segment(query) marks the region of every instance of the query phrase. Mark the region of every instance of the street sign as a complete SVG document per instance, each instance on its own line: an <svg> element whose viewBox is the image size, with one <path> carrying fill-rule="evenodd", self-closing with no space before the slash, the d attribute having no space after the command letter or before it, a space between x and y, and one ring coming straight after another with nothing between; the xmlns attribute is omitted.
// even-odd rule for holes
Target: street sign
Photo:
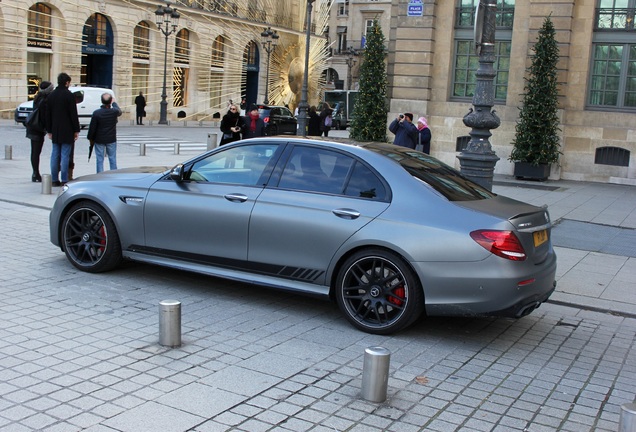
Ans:
<svg viewBox="0 0 636 432"><path fill-rule="evenodd" d="M408 4L407 11L407 16L412 17L419 17L423 15L423 8L424 10L423 1L421 0L410 0Z"/></svg>

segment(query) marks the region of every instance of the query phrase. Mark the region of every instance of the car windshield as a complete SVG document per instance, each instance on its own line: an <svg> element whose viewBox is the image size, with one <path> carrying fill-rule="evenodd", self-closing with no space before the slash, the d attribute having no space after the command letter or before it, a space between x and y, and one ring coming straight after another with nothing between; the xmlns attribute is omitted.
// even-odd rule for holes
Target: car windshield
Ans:
<svg viewBox="0 0 636 432"><path fill-rule="evenodd" d="M405 148L398 147L392 148L369 146L367 148L384 155L396 161L407 171L416 178L424 182L451 201L469 201L493 198L497 195L461 175L457 170L426 154Z"/></svg>

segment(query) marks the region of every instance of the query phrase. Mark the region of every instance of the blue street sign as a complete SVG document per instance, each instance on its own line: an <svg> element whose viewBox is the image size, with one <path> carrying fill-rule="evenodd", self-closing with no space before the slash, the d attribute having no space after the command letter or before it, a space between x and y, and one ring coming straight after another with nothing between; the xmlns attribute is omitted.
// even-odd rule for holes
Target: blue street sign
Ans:
<svg viewBox="0 0 636 432"><path fill-rule="evenodd" d="M424 7L423 2L422 0L410 0L408 4L407 11L407 16L412 17L418 16L416 17L418 17L423 15L423 11Z"/></svg>

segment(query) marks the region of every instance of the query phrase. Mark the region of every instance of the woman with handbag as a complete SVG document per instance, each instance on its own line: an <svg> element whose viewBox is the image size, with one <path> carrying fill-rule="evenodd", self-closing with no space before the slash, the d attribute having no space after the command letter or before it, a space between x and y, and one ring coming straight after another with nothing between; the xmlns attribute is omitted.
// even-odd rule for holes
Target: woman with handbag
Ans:
<svg viewBox="0 0 636 432"><path fill-rule="evenodd" d="M43 148L44 140L46 133L45 127L46 111L46 101L47 97L54 89L53 83L47 81L42 81L39 86L39 90L35 97L33 104L34 115L37 109L37 117L25 124L27 128L25 136L31 140L31 148L32 182L41 182L42 180L39 170L40 160L40 156Z"/></svg>
<svg viewBox="0 0 636 432"><path fill-rule="evenodd" d="M417 143L416 150L421 151L427 154L430 154L430 149L432 134L428 125L426 118L422 116L417 120L418 139Z"/></svg>
<svg viewBox="0 0 636 432"><path fill-rule="evenodd" d="M223 135L219 145L223 145L229 143L240 140L243 121L237 106L238 105L232 104L229 107L228 112L223 117L221 122L220 129Z"/></svg>

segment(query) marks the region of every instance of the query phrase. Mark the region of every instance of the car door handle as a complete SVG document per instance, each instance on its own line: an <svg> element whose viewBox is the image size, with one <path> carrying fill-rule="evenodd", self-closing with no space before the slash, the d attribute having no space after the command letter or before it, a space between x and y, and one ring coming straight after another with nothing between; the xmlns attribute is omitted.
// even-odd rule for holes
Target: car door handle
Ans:
<svg viewBox="0 0 636 432"><path fill-rule="evenodd" d="M247 196L243 194L227 194L223 196L229 201L236 202L244 202L248 200Z"/></svg>
<svg viewBox="0 0 636 432"><path fill-rule="evenodd" d="M357 211L352 209L334 209L332 212L337 216L346 219L356 219L360 216L360 212Z"/></svg>

